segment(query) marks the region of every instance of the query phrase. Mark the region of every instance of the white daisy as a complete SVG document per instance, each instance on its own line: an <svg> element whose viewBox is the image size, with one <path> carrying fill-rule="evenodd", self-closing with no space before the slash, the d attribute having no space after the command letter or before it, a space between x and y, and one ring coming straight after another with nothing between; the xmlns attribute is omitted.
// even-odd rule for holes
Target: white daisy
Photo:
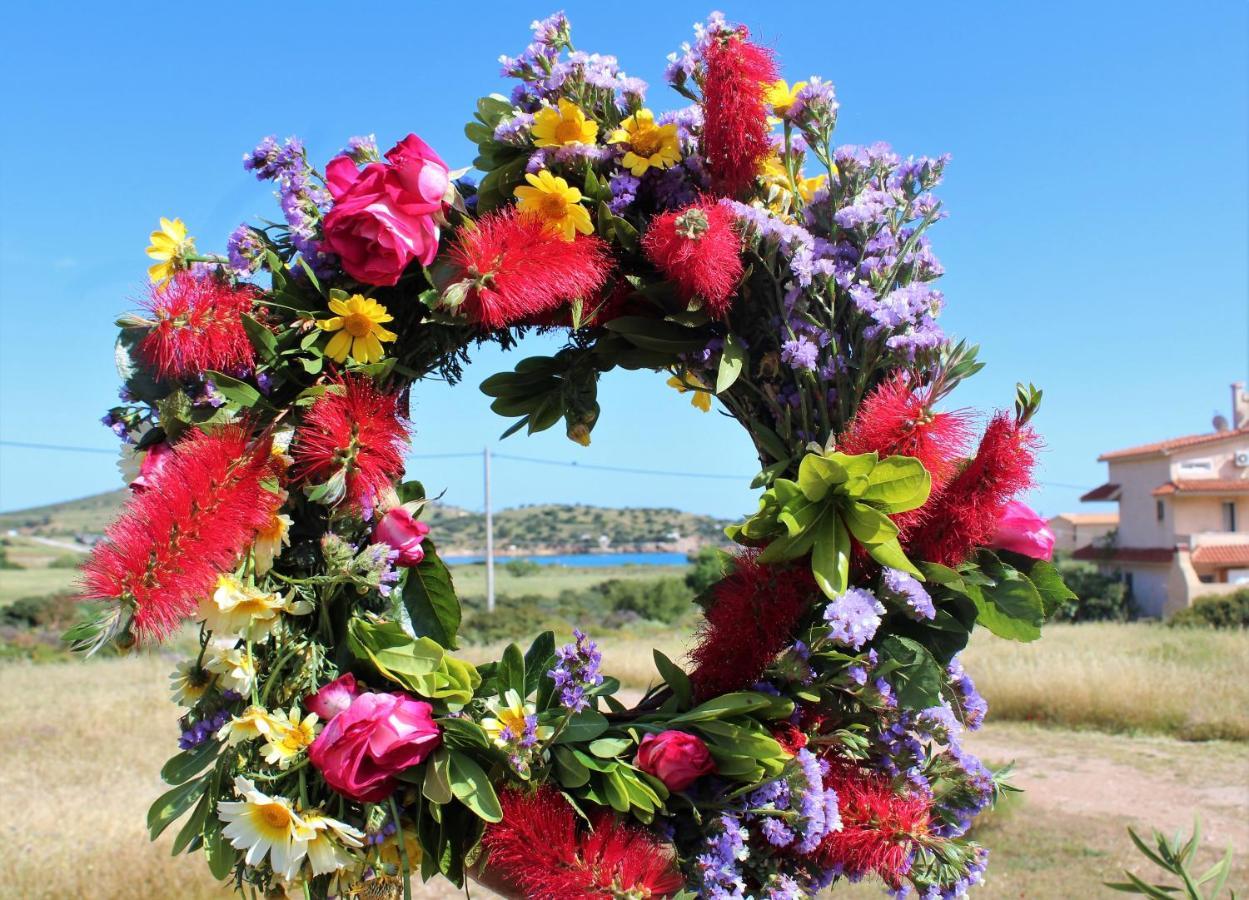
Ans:
<svg viewBox="0 0 1249 900"><path fill-rule="evenodd" d="M235 778L235 790L243 798L238 801L223 801L218 803L218 815L225 824L223 834L236 849L246 851L246 864L255 866L267 855L275 873L288 880L294 879L308 851L308 845L316 834L295 811L290 801L283 797L271 797L258 790L252 781L241 776Z"/></svg>

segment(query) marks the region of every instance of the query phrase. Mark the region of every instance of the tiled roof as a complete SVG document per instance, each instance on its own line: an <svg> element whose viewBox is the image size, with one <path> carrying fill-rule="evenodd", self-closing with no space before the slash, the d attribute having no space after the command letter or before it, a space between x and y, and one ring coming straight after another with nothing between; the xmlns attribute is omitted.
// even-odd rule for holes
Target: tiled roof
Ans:
<svg viewBox="0 0 1249 900"><path fill-rule="evenodd" d="M1075 525L1102 525L1117 524L1119 520L1118 513L1112 512L1108 513L1062 513L1052 517L1049 521L1064 520Z"/></svg>
<svg viewBox="0 0 1249 900"><path fill-rule="evenodd" d="M1180 493L1224 494L1249 492L1249 479L1178 479L1162 484L1151 492L1153 496L1159 496Z"/></svg>
<svg viewBox="0 0 1249 900"><path fill-rule="evenodd" d="M1129 563L1169 563L1175 554L1174 548L1159 547L1155 548L1106 548L1090 545L1075 550L1072 555L1077 560Z"/></svg>
<svg viewBox="0 0 1249 900"><path fill-rule="evenodd" d="M1106 483L1085 493L1080 497L1080 501L1084 502L1107 501L1115 500L1119 499L1120 484Z"/></svg>
<svg viewBox="0 0 1249 900"><path fill-rule="evenodd" d="M1150 455L1234 438L1249 438L1249 428L1185 436L1104 453L1098 457L1099 461L1104 461L1142 455Z"/></svg>
<svg viewBox="0 0 1249 900"><path fill-rule="evenodd" d="M1194 564L1221 565L1226 566L1249 566L1249 543L1226 545L1210 545L1200 546L1192 551L1191 559Z"/></svg>

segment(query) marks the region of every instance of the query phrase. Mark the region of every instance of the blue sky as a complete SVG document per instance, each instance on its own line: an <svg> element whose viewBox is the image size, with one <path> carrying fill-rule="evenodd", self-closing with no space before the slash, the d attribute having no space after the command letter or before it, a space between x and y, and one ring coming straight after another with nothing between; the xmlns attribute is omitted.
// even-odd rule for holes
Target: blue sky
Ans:
<svg viewBox="0 0 1249 900"><path fill-rule="evenodd" d="M897 4L882 9L774 2L723 7L776 49L790 80L818 72L838 85L841 142L889 141L900 153L954 154L942 196L951 215L932 235L947 268L945 329L980 343L987 368L953 396L958 406L1010 405L1015 381L1031 379L1046 390L1038 424L1048 440L1032 502L1048 514L1076 508L1080 489L1100 483L1099 451L1208 429L1214 411L1228 411L1228 384L1249 369L1247 12L1244 3L1201 3ZM266 134L301 136L322 163L355 134L374 132L385 146L414 130L456 167L473 156L461 130L477 96L504 88L495 59L525 46L529 21L558 7L478 4L301 5L276 16L257 6L205 8L182 19L135 4L86 4L52 13L27 3L6 13L6 59L0 88L7 148L0 176L0 439L107 448L116 446L97 418L115 399L111 323L143 290L146 237L160 215L182 216L204 249L219 249L238 221L279 215L268 190L241 169L240 155ZM741 474L742 481L647 477L498 461L495 503L575 502L671 506L732 517L753 510L750 443L732 420L695 411L652 374L611 374L600 387L604 414L586 451L553 432L498 444L498 452L602 465ZM661 82L664 60L709 8L684 2L610 4L566 3L580 49L615 53L626 70L651 82L649 105L661 110L680 101ZM478 450L504 430L475 385L511 361L496 352L480 355L461 386L424 385L414 398L414 454ZM0 510L92 494L120 485L111 456L0 447ZM458 505L480 507L480 462L467 459L413 461L409 471ZM533 339L522 351L548 353L553 343Z"/></svg>

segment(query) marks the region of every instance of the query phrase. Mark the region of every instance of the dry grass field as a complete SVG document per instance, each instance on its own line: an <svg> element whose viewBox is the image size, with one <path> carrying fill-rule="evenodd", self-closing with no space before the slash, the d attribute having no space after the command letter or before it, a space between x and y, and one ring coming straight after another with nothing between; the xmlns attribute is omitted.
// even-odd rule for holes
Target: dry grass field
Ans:
<svg viewBox="0 0 1249 900"><path fill-rule="evenodd" d="M996 852L984 898L1091 897L1123 864L1140 868L1123 829L1128 824L1179 827L1200 811L1212 843L1235 843L1242 852L1233 884L1249 883L1249 743L1197 742L1004 722L1008 717L1121 731L1175 726L1190 739L1204 730L1243 736L1246 711L1245 650L1249 637L1120 626L1055 627L1042 643L1027 648L983 638L968 652L969 666L991 701L991 724L973 738L972 747L994 765L1017 759L1025 798L990 819L981 836ZM211 898L228 896L209 877L200 859L169 858L170 833L150 846L143 827L146 807L163 790L156 772L175 747L175 711L166 698L166 677L176 657L170 653L86 662L0 664L0 896L28 898ZM608 642L605 665L635 691L652 677L649 641ZM878 888L861 886L838 895L879 897ZM430 885L422 897L452 897L455 891ZM1141 705L1167 711L1159 718L1131 711ZM484 659L498 648L474 648L470 654ZM663 649L675 657L683 649L676 639Z"/></svg>

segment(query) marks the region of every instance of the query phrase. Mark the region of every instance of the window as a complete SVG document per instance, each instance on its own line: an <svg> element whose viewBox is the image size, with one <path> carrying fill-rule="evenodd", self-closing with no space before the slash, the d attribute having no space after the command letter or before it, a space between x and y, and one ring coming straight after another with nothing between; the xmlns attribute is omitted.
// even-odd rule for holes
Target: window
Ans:
<svg viewBox="0 0 1249 900"><path fill-rule="evenodd" d="M1163 499L1158 499L1156 502L1156 519L1160 522L1164 521L1165 515L1165 505Z"/></svg>
<svg viewBox="0 0 1249 900"><path fill-rule="evenodd" d="M1224 501L1222 504L1223 522L1224 530L1230 532L1235 532L1237 529L1236 506L1235 501Z"/></svg>
<svg viewBox="0 0 1249 900"><path fill-rule="evenodd" d="M1181 475L1188 475L1204 473L1212 473L1214 469L1213 461L1209 459L1197 459L1195 460L1180 461L1179 466L1179 470Z"/></svg>

